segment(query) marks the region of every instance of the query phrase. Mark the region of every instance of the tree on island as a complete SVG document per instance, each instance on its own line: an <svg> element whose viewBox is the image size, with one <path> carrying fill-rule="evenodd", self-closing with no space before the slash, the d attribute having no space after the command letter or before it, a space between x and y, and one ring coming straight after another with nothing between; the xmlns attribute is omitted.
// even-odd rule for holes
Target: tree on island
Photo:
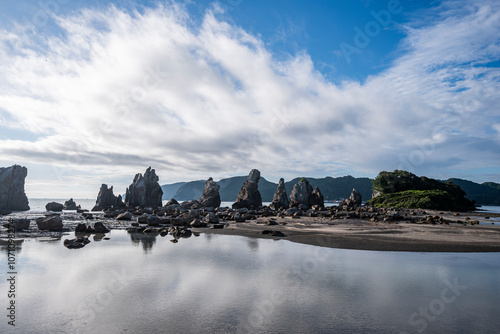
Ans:
<svg viewBox="0 0 500 334"><path fill-rule="evenodd" d="M425 177L419 177L409 172L400 170L396 170L392 172L382 171L373 181L373 185L374 197L367 203L379 207L398 207L461 211L475 210L475 202L471 201L466 198L466 193L458 186L450 182L445 182Z"/></svg>

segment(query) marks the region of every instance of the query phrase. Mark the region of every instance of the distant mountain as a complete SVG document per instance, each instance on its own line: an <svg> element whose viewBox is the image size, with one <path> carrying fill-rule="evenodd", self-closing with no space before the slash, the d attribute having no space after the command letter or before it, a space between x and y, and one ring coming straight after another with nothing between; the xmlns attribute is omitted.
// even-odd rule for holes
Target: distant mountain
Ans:
<svg viewBox="0 0 500 334"><path fill-rule="evenodd" d="M372 184L370 178L355 178L351 176L345 176L336 178L329 177L316 179L317 178L307 178L310 183L313 187L318 186L326 200L331 200L348 198L353 188L356 188L362 195L365 200L371 199L372 189ZM179 183L161 186L164 191L163 199L166 200L172 198L183 201L194 199L198 199L201 195L206 181L190 181L192 182ZM237 176L216 181L220 186L220 193L222 201L230 202L235 200L247 176ZM262 177L259 182L259 190L261 194L263 202L271 202L274 194L277 188L277 183L271 182ZM300 179L299 177L285 183L287 194L290 194L292 188ZM172 190L176 190L174 194Z"/></svg>
<svg viewBox="0 0 500 334"><path fill-rule="evenodd" d="M186 184L186 182L176 182L178 183L169 184L161 186L163 193L162 199L164 200L168 200L174 197L176 193L180 187Z"/></svg>
<svg viewBox="0 0 500 334"><path fill-rule="evenodd" d="M452 178L447 180L461 187L466 193L468 199L476 201L476 204L481 205L487 205L500 206L500 184L491 182L487 182L480 184L470 181L456 178Z"/></svg>

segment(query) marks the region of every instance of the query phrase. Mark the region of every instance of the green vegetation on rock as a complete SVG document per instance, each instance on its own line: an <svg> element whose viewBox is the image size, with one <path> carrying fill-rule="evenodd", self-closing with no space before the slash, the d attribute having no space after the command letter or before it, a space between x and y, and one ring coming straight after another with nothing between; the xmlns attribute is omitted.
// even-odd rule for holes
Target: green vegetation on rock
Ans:
<svg viewBox="0 0 500 334"><path fill-rule="evenodd" d="M458 186L450 182L445 182L425 177L419 177L409 172L397 170L393 172L382 171L373 181L373 190L380 192L381 195L367 202L378 207L397 207L460 211L475 210L475 203L466 198L466 193Z"/></svg>

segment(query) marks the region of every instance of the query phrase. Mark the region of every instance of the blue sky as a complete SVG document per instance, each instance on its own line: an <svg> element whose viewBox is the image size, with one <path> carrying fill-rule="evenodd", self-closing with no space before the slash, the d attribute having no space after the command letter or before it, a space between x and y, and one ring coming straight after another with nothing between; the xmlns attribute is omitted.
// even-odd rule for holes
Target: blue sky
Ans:
<svg viewBox="0 0 500 334"><path fill-rule="evenodd" d="M420 175L438 178L460 177L479 182L500 182L500 84L500 4L494 0L416 1L405 0L313 1L257 0L187 1L127 1L30 0L4 3L0 12L0 166L20 164L30 168L26 186L29 197L95 198L101 183L111 184L121 193L136 174L151 166L157 170L161 183L242 175L257 167L267 179L353 175L374 177L382 170L406 169Z"/></svg>

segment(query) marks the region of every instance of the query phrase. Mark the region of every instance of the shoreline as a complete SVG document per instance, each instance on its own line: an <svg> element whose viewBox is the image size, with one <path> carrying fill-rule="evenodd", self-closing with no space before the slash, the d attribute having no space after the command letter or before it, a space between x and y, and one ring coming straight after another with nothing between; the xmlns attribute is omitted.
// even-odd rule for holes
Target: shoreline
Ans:
<svg viewBox="0 0 500 334"><path fill-rule="evenodd" d="M411 214L412 220L404 219L388 222L357 218L346 218L334 219L330 217L260 217L242 222L228 220L220 222L225 228L217 229L206 227L202 228L188 227L192 232L242 236L256 238L287 240L293 242L323 247L359 250L415 252L500 252L500 225L478 225L471 222L480 220L484 222L488 221L488 217L500 218L500 214L483 211L479 212L441 212L429 210L418 212L414 210L408 210L402 213L406 216ZM82 222L81 216L73 212L63 212L64 226L63 231L57 232L40 231L32 227L28 230L16 232L16 239L61 238L74 231L77 224ZM124 230L130 228L133 221L120 221L103 217L104 213L94 213L95 219L82 221L88 224L96 222L103 222L110 230ZM439 215L444 222L435 224L414 222L424 218L429 215ZM155 236L160 235L160 230L170 228L170 223L161 226L147 227L154 230L148 234ZM285 236L273 236L262 234L264 230L281 232ZM6 229L1 228L0 235L0 243L4 243L7 238Z"/></svg>

